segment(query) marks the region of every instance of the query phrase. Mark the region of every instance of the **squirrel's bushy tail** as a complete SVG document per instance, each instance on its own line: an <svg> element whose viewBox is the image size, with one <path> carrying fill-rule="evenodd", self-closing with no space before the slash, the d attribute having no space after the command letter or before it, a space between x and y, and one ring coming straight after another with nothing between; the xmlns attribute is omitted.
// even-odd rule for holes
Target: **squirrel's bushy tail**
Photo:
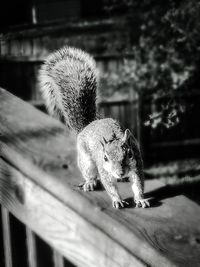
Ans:
<svg viewBox="0 0 200 267"><path fill-rule="evenodd" d="M78 49L69 47L65 47L52 54L47 58L40 71L39 76L41 91L50 115L62 117L69 126L77 132L79 132L91 122L96 119L96 93L98 82L98 78L96 64L93 58L88 54Z"/></svg>

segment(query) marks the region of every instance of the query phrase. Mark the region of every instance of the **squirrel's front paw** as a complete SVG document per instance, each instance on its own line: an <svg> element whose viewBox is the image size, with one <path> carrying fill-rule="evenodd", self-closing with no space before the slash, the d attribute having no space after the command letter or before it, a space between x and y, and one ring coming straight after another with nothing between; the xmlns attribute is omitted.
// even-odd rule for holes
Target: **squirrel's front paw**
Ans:
<svg viewBox="0 0 200 267"><path fill-rule="evenodd" d="M124 208L124 205L129 205L129 203L123 200L112 200L112 206L117 209L122 208Z"/></svg>
<svg viewBox="0 0 200 267"><path fill-rule="evenodd" d="M90 181L86 181L83 185L83 190L86 191L94 191L94 190L97 185L97 181L95 180L88 180Z"/></svg>
<svg viewBox="0 0 200 267"><path fill-rule="evenodd" d="M135 200L135 203L137 208L143 208L150 207L150 203L148 199L137 199L139 200Z"/></svg>

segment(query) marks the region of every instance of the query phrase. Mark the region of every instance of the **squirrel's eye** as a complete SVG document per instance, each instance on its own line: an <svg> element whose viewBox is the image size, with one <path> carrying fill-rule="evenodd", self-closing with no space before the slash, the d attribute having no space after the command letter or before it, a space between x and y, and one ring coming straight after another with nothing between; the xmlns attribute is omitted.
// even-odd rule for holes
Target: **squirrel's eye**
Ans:
<svg viewBox="0 0 200 267"><path fill-rule="evenodd" d="M104 157L105 162L106 161L108 161L108 159L106 155Z"/></svg>
<svg viewBox="0 0 200 267"><path fill-rule="evenodd" d="M132 158L133 155L131 150L129 150L128 153L128 157L131 158Z"/></svg>
<svg viewBox="0 0 200 267"><path fill-rule="evenodd" d="M124 150L125 152L127 148L124 144L122 147L123 152Z"/></svg>

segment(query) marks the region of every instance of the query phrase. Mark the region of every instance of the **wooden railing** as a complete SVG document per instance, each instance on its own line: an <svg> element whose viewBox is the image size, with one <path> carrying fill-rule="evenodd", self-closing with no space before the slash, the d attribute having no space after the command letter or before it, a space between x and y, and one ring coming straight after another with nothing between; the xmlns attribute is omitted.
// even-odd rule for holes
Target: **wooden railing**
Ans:
<svg viewBox="0 0 200 267"><path fill-rule="evenodd" d="M0 245L0 266L12 267L49 267L53 266L57 267L70 266L67 259L77 266L103 267L158 266L198 266L200 259L200 247L198 242L200 234L199 222L200 218L199 206L170 188L163 186L159 181L146 181L146 196L152 198L152 208L146 209L138 209L134 208L130 183L119 183L119 189L123 198L129 202L129 208L115 211L111 206L110 200L104 190L87 193L80 190L78 186L82 179L76 165L75 137L66 130L62 124L37 110L29 104L24 102L1 88L0 90L0 199L2 207L1 217L2 227L0 233L1 240ZM41 239L48 243L51 249L46 247Z"/></svg>

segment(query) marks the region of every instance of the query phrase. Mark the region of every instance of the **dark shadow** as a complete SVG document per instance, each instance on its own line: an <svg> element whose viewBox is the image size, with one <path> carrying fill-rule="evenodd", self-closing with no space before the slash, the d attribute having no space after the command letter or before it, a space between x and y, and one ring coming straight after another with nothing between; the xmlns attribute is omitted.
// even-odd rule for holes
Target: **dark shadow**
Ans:
<svg viewBox="0 0 200 267"><path fill-rule="evenodd" d="M129 177L124 177L126 178L118 179L117 178L117 182L118 182L121 183L119 182L123 183L130 182L130 181Z"/></svg>
<svg viewBox="0 0 200 267"><path fill-rule="evenodd" d="M127 208L131 208L135 207L135 202L134 204L133 196L132 198L130 197L123 200L128 203L124 203L124 207Z"/></svg>
<svg viewBox="0 0 200 267"><path fill-rule="evenodd" d="M135 201L134 203L134 198L132 197L130 197L123 200L128 203L124 203L124 207L127 208L135 208L136 206ZM154 198L149 198L150 205L151 209L153 207L157 207L162 205L162 202L161 202ZM146 194L145 197L146 199Z"/></svg>
<svg viewBox="0 0 200 267"><path fill-rule="evenodd" d="M153 208L158 207L162 205L162 202L161 201L157 199L152 197L153 198L149 198L150 206L150 208ZM145 198L147 198L146 195L145 193Z"/></svg>
<svg viewBox="0 0 200 267"><path fill-rule="evenodd" d="M186 176L187 175L189 177L194 177L198 175L200 175L200 170L196 169L189 169L191 170L183 171L178 171L177 170L176 175L178 178L182 178ZM157 178L159 179L161 176L159 175L149 174L151 173L144 172L145 174L145 179L148 180L154 179ZM162 177L168 177L171 175L167 172L165 173L164 174L163 172Z"/></svg>
<svg viewBox="0 0 200 267"><path fill-rule="evenodd" d="M199 195L200 189L200 176L199 179L195 179L194 181L191 177L191 180L187 181L178 182L174 184L168 185L162 187L149 192L145 194L145 197L148 198L152 198L156 200L158 202L164 199L174 197L179 195L183 195L200 205L200 193Z"/></svg>
<svg viewBox="0 0 200 267"><path fill-rule="evenodd" d="M124 208L135 208L135 203L133 197L131 197L124 199L125 203L124 204Z"/></svg>

